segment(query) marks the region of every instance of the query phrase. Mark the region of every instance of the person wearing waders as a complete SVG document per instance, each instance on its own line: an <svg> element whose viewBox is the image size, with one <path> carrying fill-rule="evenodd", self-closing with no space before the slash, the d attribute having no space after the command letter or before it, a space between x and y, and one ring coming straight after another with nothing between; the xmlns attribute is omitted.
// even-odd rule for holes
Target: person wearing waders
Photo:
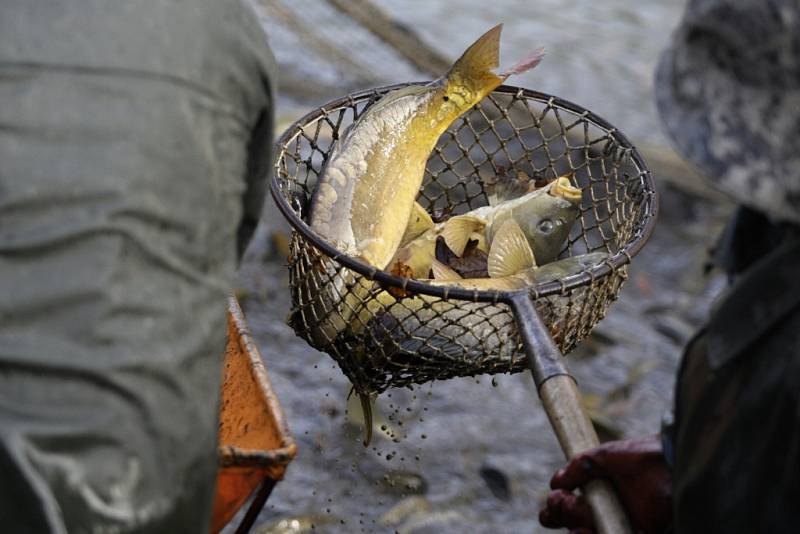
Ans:
<svg viewBox="0 0 800 534"><path fill-rule="evenodd" d="M680 152L739 205L716 247L714 263L729 274L730 286L714 306L706 323L687 347L678 373L672 422L664 425L660 436L607 443L572 460L552 477L550 494L539 518L544 527L566 527L574 534L594 532L590 509L573 490L598 477L611 481L637 533L795 533L800 531L800 7L797 2L753 0L693 0L661 61L655 79L657 102L666 130Z"/></svg>
<svg viewBox="0 0 800 534"><path fill-rule="evenodd" d="M241 251L254 230L264 197L272 134L273 64L265 35L252 9L241 0L67 1L4 0L0 5L0 531L10 533L208 533L215 479L219 392L226 330L226 300Z"/></svg>

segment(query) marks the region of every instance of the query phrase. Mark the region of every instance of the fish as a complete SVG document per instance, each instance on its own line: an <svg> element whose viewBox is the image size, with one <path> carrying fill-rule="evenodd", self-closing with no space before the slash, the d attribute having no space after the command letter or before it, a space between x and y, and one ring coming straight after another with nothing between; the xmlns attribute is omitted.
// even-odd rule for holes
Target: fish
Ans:
<svg viewBox="0 0 800 534"><path fill-rule="evenodd" d="M527 237L515 219L509 218L503 222L492 243L488 258L488 277L464 278L453 269L435 259L431 262L432 279L422 279L418 281L440 287L449 286L465 289L485 291L513 291L573 276L607 260L609 256L608 252L596 251L569 257L540 266L536 264L534 253L529 244ZM422 294L408 298L397 298L384 291L374 296L374 302L369 308L372 313L377 314L382 310L391 310L394 304L402 303L403 307L422 322L429 316L424 310L428 309L433 316L447 311L436 303L449 304L437 298ZM413 327L404 332L414 331Z"/></svg>
<svg viewBox="0 0 800 534"><path fill-rule="evenodd" d="M386 269L401 243L415 212L415 200L423 180L426 163L438 140L452 122L476 104L510 76L534 68L542 59L544 52L542 47L500 75L493 72L499 65L499 40L502 27L500 23L485 33L472 44L443 76L425 85L411 85L389 92L373 105L367 108L334 145L324 164L310 202L308 220L311 229L343 253L375 268ZM323 349L332 343L344 329L359 327L358 308L374 285L318 253L312 260L318 272L310 274L318 288L317 294L311 295L308 313L312 317L309 339L314 347Z"/></svg>
<svg viewBox="0 0 800 534"><path fill-rule="evenodd" d="M492 242L488 258L488 278L463 278L454 270L434 259L432 263L434 278L422 281L435 286L453 286L465 289L488 291L513 291L571 276L605 260L609 255L605 252L596 252L570 257L541 266L536 265L534 253L528 243L527 237L515 219L509 218L504 221Z"/></svg>
<svg viewBox="0 0 800 534"><path fill-rule="evenodd" d="M540 265L553 261L561 251L580 212L581 190L573 185L568 177L562 176L542 187L515 198L504 200L496 204L476 208L462 215L455 216L442 223L424 222L428 229L402 246L397 252L391 262L393 272L400 275L404 272L417 279L427 278L432 262L436 256L436 240L441 236L451 251L461 258L469 241L477 241L474 249L488 253L488 245L501 225L508 220L516 221L524 234L530 248L535 251L536 262ZM417 222L412 232L406 235L418 234L424 225ZM415 211L422 209L420 205Z"/></svg>
<svg viewBox="0 0 800 534"><path fill-rule="evenodd" d="M502 209L498 209L487 215L487 238L491 243L495 234L506 220L513 219L518 223L529 244L533 251L537 264L543 265L554 261L563 249L566 240L573 225L580 213L580 203L582 199L582 189L573 186L568 176L561 176L547 185L521 197L502 203ZM542 199L543 205L531 201L529 196L546 195L547 202ZM477 210L476 216L483 217L481 209L490 210L485 207ZM555 197L554 201L548 197Z"/></svg>
<svg viewBox="0 0 800 534"><path fill-rule="evenodd" d="M411 85L390 92L363 113L333 148L324 166L311 200L310 213L310 228L349 255L360 258L371 266L384 269L396 251L407 228L415 200L422 183L426 163L439 138L453 121L481 100L511 75L533 68L541 61L544 51L540 49L522 63L499 76L492 71L499 65L499 39L502 28L500 23L484 34L468 48L445 75L427 85Z"/></svg>
<svg viewBox="0 0 800 534"><path fill-rule="evenodd" d="M414 221L415 201L421 187L427 161L439 138L456 119L480 101L510 76L534 68L542 59L545 50L539 49L507 71L498 75L492 71L499 66L499 41L502 24L492 28L474 42L442 77L428 84L407 86L388 93L363 113L343 134L326 159L310 202L308 219L311 230L342 252L374 268L386 269ZM308 273L319 294L309 295L311 302L307 312L312 319L308 338L316 348L326 348L346 329L356 331L365 326L364 310L369 311L370 294L375 290L375 285L319 255L311 260L315 267ZM365 413L370 406L368 398L359 392ZM365 419L371 429L371 417L366 412ZM423 217L419 222L427 226L428 220Z"/></svg>

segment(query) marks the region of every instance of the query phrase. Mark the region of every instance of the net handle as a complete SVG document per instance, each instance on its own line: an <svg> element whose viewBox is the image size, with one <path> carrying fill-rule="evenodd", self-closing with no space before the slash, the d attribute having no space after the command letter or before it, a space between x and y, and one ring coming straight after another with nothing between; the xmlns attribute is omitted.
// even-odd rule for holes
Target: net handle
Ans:
<svg viewBox="0 0 800 534"><path fill-rule="evenodd" d="M541 402L567 460L571 459L583 452L599 445L598 436L583 406L581 396L574 379L563 364L563 357L538 314L529 295L520 293L511 298L511 304ZM628 534L632 532L627 516L610 484L603 480L594 480L581 488L593 512L596 528L600 534Z"/></svg>

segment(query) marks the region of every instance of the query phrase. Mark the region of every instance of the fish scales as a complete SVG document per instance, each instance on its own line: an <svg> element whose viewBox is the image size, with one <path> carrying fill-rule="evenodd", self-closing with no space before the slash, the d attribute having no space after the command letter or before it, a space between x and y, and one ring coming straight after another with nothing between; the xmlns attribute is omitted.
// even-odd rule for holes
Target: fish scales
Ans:
<svg viewBox="0 0 800 534"><path fill-rule="evenodd" d="M372 106L357 123L358 127L350 128L331 155L320 179L311 214L311 226L343 251L358 256L375 266L384 268L390 259L389 252L397 248L410 213L411 206L421 184L425 162L435 140L418 147L414 146L419 137L409 133L415 126L415 118L421 108L428 104L434 95L419 87L399 95L385 104ZM375 211L384 207L381 218Z"/></svg>

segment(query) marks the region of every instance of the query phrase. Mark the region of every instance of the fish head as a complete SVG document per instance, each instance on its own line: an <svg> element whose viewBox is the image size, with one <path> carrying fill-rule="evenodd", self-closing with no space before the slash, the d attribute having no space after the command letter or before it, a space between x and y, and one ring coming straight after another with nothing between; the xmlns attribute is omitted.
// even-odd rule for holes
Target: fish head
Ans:
<svg viewBox="0 0 800 534"><path fill-rule="evenodd" d="M562 249L580 212L579 207L582 195L580 189L571 185L569 178L560 177L544 187L517 199L507 215L515 219L528 239L535 256L538 266L554 261Z"/></svg>

